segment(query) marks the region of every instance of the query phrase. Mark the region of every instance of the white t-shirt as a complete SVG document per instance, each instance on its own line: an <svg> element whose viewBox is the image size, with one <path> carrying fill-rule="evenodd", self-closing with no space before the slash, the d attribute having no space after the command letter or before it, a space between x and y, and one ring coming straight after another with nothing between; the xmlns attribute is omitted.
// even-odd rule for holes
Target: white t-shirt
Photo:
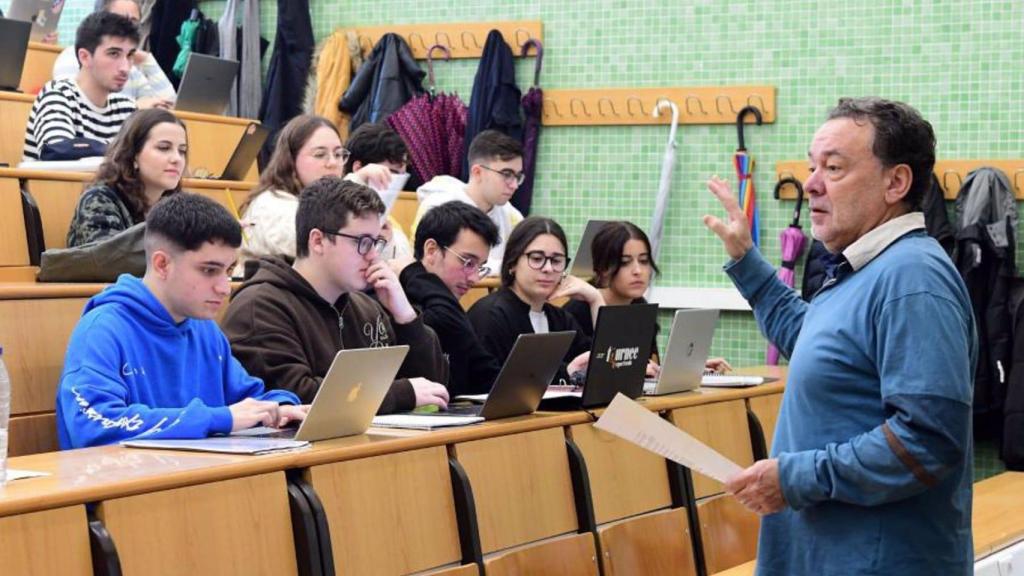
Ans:
<svg viewBox="0 0 1024 576"><path fill-rule="evenodd" d="M547 317L543 310L536 312L530 309L528 315L535 334L545 334L549 332L549 326Z"/></svg>
<svg viewBox="0 0 1024 576"><path fill-rule="evenodd" d="M451 201L460 201L472 205L476 205L466 192L467 184L451 176L437 176L417 189L419 204L410 235L414 237L416 228L423 215L432 208ZM495 206L486 214L492 221L497 226L501 242L491 248L486 265L490 268L490 275L499 275L505 248L505 244L514 227L525 218L511 203L500 206Z"/></svg>
<svg viewBox="0 0 1024 576"><path fill-rule="evenodd" d="M238 270L242 270L245 260L268 256L283 254L293 258L296 253L296 233L295 220L299 203L298 197L279 190L267 190L257 195L249 205L241 219L243 227L243 242ZM393 236L381 255L384 260L389 260L399 257L412 256L412 251L408 238L397 223L392 221Z"/></svg>

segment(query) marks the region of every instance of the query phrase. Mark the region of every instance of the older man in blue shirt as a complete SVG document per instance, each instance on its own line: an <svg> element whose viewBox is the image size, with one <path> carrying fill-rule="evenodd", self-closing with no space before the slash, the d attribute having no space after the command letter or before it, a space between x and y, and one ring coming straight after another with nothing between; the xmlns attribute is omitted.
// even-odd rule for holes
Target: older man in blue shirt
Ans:
<svg viewBox="0 0 1024 576"><path fill-rule="evenodd" d="M727 221L705 215L704 224L720 237L731 259L725 269L753 309L761 330L792 362L770 459L760 461L730 479L725 488L750 509L763 515L758 556L758 576L831 575L966 575L972 573L971 500L972 464L971 403L977 339L968 293L955 268L938 243L926 235L919 204L934 166L935 137L930 124L906 104L871 98L841 100L815 135L808 154L812 173L803 187L809 195L813 235L825 244L832 256L825 285L808 304L776 278L772 267L753 246L745 217L725 183L714 177L708 186L727 210Z"/></svg>

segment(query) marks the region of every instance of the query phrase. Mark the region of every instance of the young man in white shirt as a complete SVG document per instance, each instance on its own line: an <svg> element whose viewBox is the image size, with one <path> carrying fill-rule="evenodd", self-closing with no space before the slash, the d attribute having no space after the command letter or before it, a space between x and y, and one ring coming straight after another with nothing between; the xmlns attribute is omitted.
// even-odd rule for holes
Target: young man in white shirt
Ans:
<svg viewBox="0 0 1024 576"><path fill-rule="evenodd" d="M475 206L484 212L498 228L501 242L491 247L486 265L493 275L500 269L506 241L514 227L523 220L523 215L509 202L524 179L522 146L520 142L495 130L489 130L479 133L469 147L468 154L470 169L468 184L449 176L439 176L424 184L417 191L420 203L412 228L413 235L418 224L425 213L435 207L453 200L458 200Z"/></svg>

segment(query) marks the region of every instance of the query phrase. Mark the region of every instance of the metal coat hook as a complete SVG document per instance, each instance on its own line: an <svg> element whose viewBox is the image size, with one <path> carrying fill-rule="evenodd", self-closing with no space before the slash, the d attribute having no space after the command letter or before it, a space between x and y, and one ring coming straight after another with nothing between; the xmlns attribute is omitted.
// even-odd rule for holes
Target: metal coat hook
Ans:
<svg viewBox="0 0 1024 576"><path fill-rule="evenodd" d="M1021 194L1024 193L1024 189L1018 182L1018 177L1024 174L1024 169L1019 169L1014 172L1013 180L1013 184L1017 194Z"/></svg>
<svg viewBox="0 0 1024 576"><path fill-rule="evenodd" d="M769 112L766 108L763 98L758 94L752 94L747 97L746 101L749 106L754 106L760 110L767 114ZM752 99L757 99L759 104L755 104Z"/></svg>
<svg viewBox="0 0 1024 576"><path fill-rule="evenodd" d="M690 101L696 101L700 113L705 116L709 113L704 109L702 100L698 96L692 95L687 95L685 102L685 106L687 114L691 115L695 114L690 110Z"/></svg>
<svg viewBox="0 0 1024 576"><path fill-rule="evenodd" d="M759 109L753 106L746 106L737 113L736 123L738 142L738 150L746 150L745 146L744 131L744 120L747 115L752 114L754 115L757 125L762 125L763 121L762 115Z"/></svg>
<svg viewBox="0 0 1024 576"><path fill-rule="evenodd" d="M715 101L716 105L716 109L720 115L725 115L725 112L721 108L720 104L723 97L728 102L730 111L733 113L738 113L734 106L733 102L730 96L722 94L716 96Z"/></svg>
<svg viewBox="0 0 1024 576"><path fill-rule="evenodd" d="M579 103L583 110L584 115L587 117L591 117L591 115L587 109L586 103L578 98L572 98L570 101L570 113L573 117L577 116L575 109L575 104Z"/></svg>
<svg viewBox="0 0 1024 576"><path fill-rule="evenodd" d="M475 47L479 49L482 48L474 33L468 30L464 30L460 35L460 41L464 49L469 50L469 46L467 44L465 40L467 34L469 34L472 40Z"/></svg>
<svg viewBox="0 0 1024 576"><path fill-rule="evenodd" d="M362 35L357 35L357 41L361 48L365 52L369 52L373 50L374 44L372 38ZM363 44L365 40L365 45Z"/></svg>
<svg viewBox="0 0 1024 576"><path fill-rule="evenodd" d="M554 110L555 115L559 117L565 117L560 111L557 101L549 98L545 98L543 103L551 106Z"/></svg>
<svg viewBox="0 0 1024 576"><path fill-rule="evenodd" d="M617 117L621 115L615 110L614 102L611 98L603 97L598 100L598 111L599 115L603 117L608 116L604 112L602 106L603 103L607 102L611 110L613 115Z"/></svg>
<svg viewBox="0 0 1024 576"><path fill-rule="evenodd" d="M947 191L951 190L947 182L947 176L953 174L957 179L958 183L957 190L963 185L963 179L959 172L951 169L947 170L943 173L942 182L943 188Z"/></svg>
<svg viewBox="0 0 1024 576"><path fill-rule="evenodd" d="M427 51L427 55L428 81L430 93L433 94L436 92L436 87L433 63L434 61L433 56L434 50L441 50L443 54L445 61L449 61L451 58L451 52L449 48L440 44L433 44Z"/></svg>
<svg viewBox="0 0 1024 576"><path fill-rule="evenodd" d="M523 28L517 28L514 32L514 37L513 37L515 44L524 48L523 52L523 56L526 56L525 46L532 41L537 41L532 38L529 31ZM520 32L524 32L526 36L526 40L520 43Z"/></svg>
<svg viewBox="0 0 1024 576"><path fill-rule="evenodd" d="M634 115L631 105L633 101L637 102L640 109L641 115L647 115L643 105L643 101L638 97L634 96L629 96L626 101L627 107L627 115Z"/></svg>
<svg viewBox="0 0 1024 576"><path fill-rule="evenodd" d="M426 44L422 36L419 32L414 32L409 33L407 40L411 47L412 44L412 40L414 36L418 39L421 46L424 50L428 51L428 60L429 58L429 50L433 47L429 48Z"/></svg>
<svg viewBox="0 0 1024 576"><path fill-rule="evenodd" d="M521 56L526 57L531 47L536 48L536 58L533 85L535 87L539 86L539 80L541 72L543 57L543 45L538 39L529 38L526 42L522 44L521 51Z"/></svg>
<svg viewBox="0 0 1024 576"><path fill-rule="evenodd" d="M435 44L439 44L445 46L449 48L453 47L450 37L447 32L441 31L437 31L439 32L435 32ZM444 42L440 41L440 35L444 35L446 41Z"/></svg>
<svg viewBox="0 0 1024 576"><path fill-rule="evenodd" d="M661 117L662 109L668 106L671 111L671 126L668 140L668 144L674 148L677 147L676 138L679 116L678 106L670 100L666 98L660 98L657 102L652 112L652 116L655 118Z"/></svg>

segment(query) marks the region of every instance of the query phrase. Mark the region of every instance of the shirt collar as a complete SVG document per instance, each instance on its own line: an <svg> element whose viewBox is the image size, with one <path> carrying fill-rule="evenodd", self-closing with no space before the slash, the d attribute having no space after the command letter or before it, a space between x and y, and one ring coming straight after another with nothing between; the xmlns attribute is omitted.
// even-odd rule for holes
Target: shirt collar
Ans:
<svg viewBox="0 0 1024 576"><path fill-rule="evenodd" d="M915 211L892 219L866 233L845 249L842 254L850 264L854 271L861 269L898 239L910 232L925 228L924 212Z"/></svg>

